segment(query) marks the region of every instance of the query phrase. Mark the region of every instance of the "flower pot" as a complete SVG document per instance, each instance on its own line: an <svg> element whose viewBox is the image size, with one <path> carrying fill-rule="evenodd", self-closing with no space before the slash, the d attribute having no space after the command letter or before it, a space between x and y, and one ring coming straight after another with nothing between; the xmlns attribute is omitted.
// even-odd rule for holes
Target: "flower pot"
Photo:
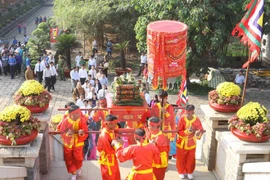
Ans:
<svg viewBox="0 0 270 180"><path fill-rule="evenodd" d="M49 105L50 104L46 104L46 105L42 107L36 106L32 106L22 105L31 111L31 113L39 113L43 112L48 109Z"/></svg>
<svg viewBox="0 0 270 180"><path fill-rule="evenodd" d="M38 133L38 131L36 130L32 130L31 134L30 135L22 136L18 138L15 139L16 143L16 145L21 145L26 144L32 141L37 137ZM0 134L0 144L5 145L11 145L12 143L8 138L7 140L5 136L1 136Z"/></svg>
<svg viewBox="0 0 270 180"><path fill-rule="evenodd" d="M116 71L117 76L119 76L125 73L129 73L133 70L131 68L127 68L124 70L121 68L115 68L115 73Z"/></svg>
<svg viewBox="0 0 270 180"><path fill-rule="evenodd" d="M222 105L215 103L214 103L210 101L209 102L209 106L216 111L221 112L228 113L237 112L241 107L241 105L240 104L236 105Z"/></svg>
<svg viewBox="0 0 270 180"><path fill-rule="evenodd" d="M231 128L231 131L233 135L234 135L241 140L249 142L258 143L268 141L270 139L270 135L264 136L260 139L256 138L257 137L253 134L248 135L244 132L242 132L235 128Z"/></svg>

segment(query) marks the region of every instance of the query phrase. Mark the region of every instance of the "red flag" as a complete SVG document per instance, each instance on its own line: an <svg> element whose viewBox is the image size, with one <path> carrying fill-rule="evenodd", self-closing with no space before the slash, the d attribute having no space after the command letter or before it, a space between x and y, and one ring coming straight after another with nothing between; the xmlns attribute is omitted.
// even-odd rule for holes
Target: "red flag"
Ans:
<svg viewBox="0 0 270 180"><path fill-rule="evenodd" d="M54 43L57 42L56 37L57 39L59 29L57 28L50 28L50 42Z"/></svg>

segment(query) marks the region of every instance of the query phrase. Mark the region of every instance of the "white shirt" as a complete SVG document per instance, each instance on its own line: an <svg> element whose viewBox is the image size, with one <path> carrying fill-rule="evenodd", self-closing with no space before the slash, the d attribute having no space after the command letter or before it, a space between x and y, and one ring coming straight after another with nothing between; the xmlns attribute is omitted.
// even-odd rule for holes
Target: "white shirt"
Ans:
<svg viewBox="0 0 270 180"><path fill-rule="evenodd" d="M50 66L51 76L56 76L54 75L58 76L58 74L56 70L55 66Z"/></svg>
<svg viewBox="0 0 270 180"><path fill-rule="evenodd" d="M88 90L89 92L89 88L87 83L85 83L81 86L84 88L86 95L85 93L85 98L87 95Z"/></svg>
<svg viewBox="0 0 270 180"><path fill-rule="evenodd" d="M51 73L50 69L46 69L48 68L44 69L43 74L43 79L45 80L46 77L49 78L51 77Z"/></svg>
<svg viewBox="0 0 270 180"><path fill-rule="evenodd" d="M44 65L44 68L46 68L46 64L45 60L42 60L41 63L43 67Z"/></svg>
<svg viewBox="0 0 270 180"><path fill-rule="evenodd" d="M107 90L105 89L100 89L98 92L97 96L98 98L99 99L103 97L105 98L106 96Z"/></svg>
<svg viewBox="0 0 270 180"><path fill-rule="evenodd" d="M238 73L235 78L235 83L239 84L243 84L245 80L245 79L244 75L241 75L241 77Z"/></svg>
<svg viewBox="0 0 270 180"><path fill-rule="evenodd" d="M90 69L88 73L90 75L91 75L92 78L96 78L96 74L97 74L95 69Z"/></svg>
<svg viewBox="0 0 270 180"><path fill-rule="evenodd" d="M28 37L27 35L25 38L24 36L24 42L27 43L29 38Z"/></svg>
<svg viewBox="0 0 270 180"><path fill-rule="evenodd" d="M80 108L84 106L83 100L79 99L76 101L76 105L80 107Z"/></svg>
<svg viewBox="0 0 270 180"><path fill-rule="evenodd" d="M92 48L95 49L93 48L97 49L97 45L98 46L96 41L95 39L92 43Z"/></svg>
<svg viewBox="0 0 270 180"><path fill-rule="evenodd" d="M87 81L89 81L89 85L90 83L94 88L95 84L95 81L92 79Z"/></svg>
<svg viewBox="0 0 270 180"><path fill-rule="evenodd" d="M82 56L78 55L77 55L75 59L76 65L76 66L80 67L79 61L80 62Z"/></svg>
<svg viewBox="0 0 270 180"><path fill-rule="evenodd" d="M72 70L70 73L71 80L79 80L80 79L78 71Z"/></svg>
<svg viewBox="0 0 270 180"><path fill-rule="evenodd" d="M88 106L82 105L84 106L80 107L80 109L91 109L91 106L87 105ZM84 115L87 114L88 114L89 111L87 110L81 110Z"/></svg>
<svg viewBox="0 0 270 180"><path fill-rule="evenodd" d="M145 55L141 55L141 64L146 64L147 62L147 56Z"/></svg>
<svg viewBox="0 0 270 180"><path fill-rule="evenodd" d="M86 69L80 69L79 72L79 77L82 78L87 78L88 76Z"/></svg>
<svg viewBox="0 0 270 180"><path fill-rule="evenodd" d="M34 72L36 75L36 72L43 72L43 71L45 68L41 63L37 63L35 66ZM39 68L40 68L40 69L39 70Z"/></svg>
<svg viewBox="0 0 270 180"><path fill-rule="evenodd" d="M88 66L94 66L96 69L97 64L96 63L96 59L94 58L90 58L88 62Z"/></svg>
<svg viewBox="0 0 270 180"><path fill-rule="evenodd" d="M87 94L86 99L92 99L93 98L93 94L91 89L90 88Z"/></svg>
<svg viewBox="0 0 270 180"><path fill-rule="evenodd" d="M96 73L96 78L94 79L100 79L101 77L101 73L97 72L99 73Z"/></svg>

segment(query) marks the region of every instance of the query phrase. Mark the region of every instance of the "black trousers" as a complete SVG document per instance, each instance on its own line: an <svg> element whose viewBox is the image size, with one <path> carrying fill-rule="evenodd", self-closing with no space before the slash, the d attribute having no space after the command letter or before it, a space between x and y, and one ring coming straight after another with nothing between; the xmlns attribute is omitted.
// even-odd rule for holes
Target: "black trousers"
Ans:
<svg viewBox="0 0 270 180"><path fill-rule="evenodd" d="M21 64L17 63L16 66L17 75L19 75L21 72Z"/></svg>
<svg viewBox="0 0 270 180"><path fill-rule="evenodd" d="M47 90L50 92L51 86L51 77L45 77L45 89L48 88Z"/></svg>
<svg viewBox="0 0 270 180"><path fill-rule="evenodd" d="M10 66L10 69L11 79L14 79L15 72L16 70L16 66Z"/></svg>
<svg viewBox="0 0 270 180"><path fill-rule="evenodd" d="M87 78L80 78L81 85L83 85L86 79Z"/></svg>
<svg viewBox="0 0 270 180"><path fill-rule="evenodd" d="M138 75L139 77L142 73L144 68L145 63L141 63Z"/></svg>
<svg viewBox="0 0 270 180"><path fill-rule="evenodd" d="M9 66L4 66L3 69L4 75L8 75L7 74L9 71Z"/></svg>
<svg viewBox="0 0 270 180"><path fill-rule="evenodd" d="M51 86L54 91L55 89L55 87L54 86L56 82L56 75L52 76L51 77Z"/></svg>
<svg viewBox="0 0 270 180"><path fill-rule="evenodd" d="M42 83L43 73L43 71L39 72L36 72L39 83Z"/></svg>

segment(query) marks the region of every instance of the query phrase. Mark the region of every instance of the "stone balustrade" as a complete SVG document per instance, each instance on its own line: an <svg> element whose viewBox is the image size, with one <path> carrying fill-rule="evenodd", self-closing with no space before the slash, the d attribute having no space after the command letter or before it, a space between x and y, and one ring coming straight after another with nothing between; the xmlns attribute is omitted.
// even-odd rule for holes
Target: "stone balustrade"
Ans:
<svg viewBox="0 0 270 180"><path fill-rule="evenodd" d="M256 180L254 179L262 180L266 179L264 180L270 179L270 162L261 162L257 163L244 163L243 166L242 171L244 175L244 180Z"/></svg>
<svg viewBox="0 0 270 180"><path fill-rule="evenodd" d="M24 180L27 175L27 169L24 167L5 166L0 166L0 179L5 180Z"/></svg>

